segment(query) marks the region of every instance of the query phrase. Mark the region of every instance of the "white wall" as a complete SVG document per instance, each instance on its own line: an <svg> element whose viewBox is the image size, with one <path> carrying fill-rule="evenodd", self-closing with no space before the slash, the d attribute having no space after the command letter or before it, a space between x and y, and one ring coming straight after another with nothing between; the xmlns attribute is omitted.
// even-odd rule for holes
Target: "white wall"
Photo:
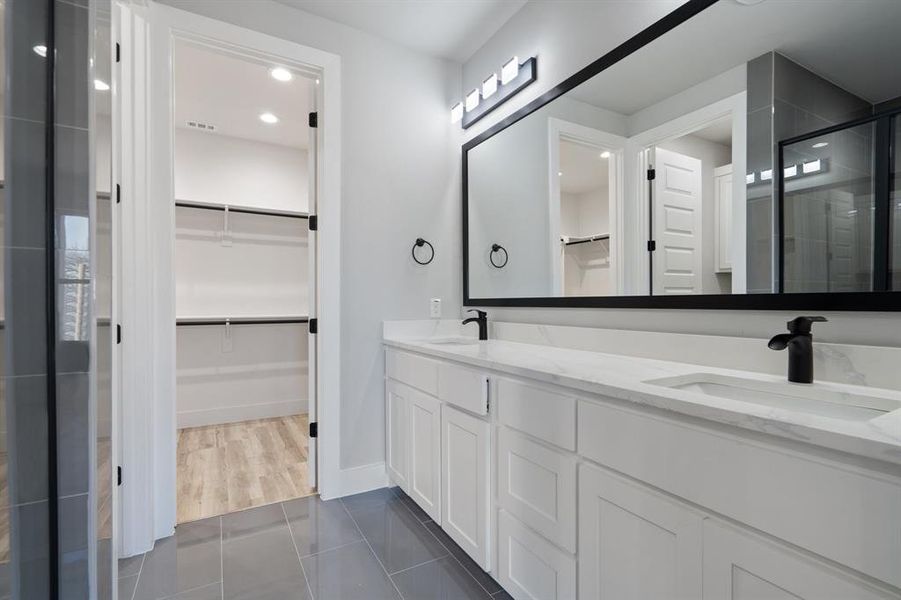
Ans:
<svg viewBox="0 0 901 600"><path fill-rule="evenodd" d="M321 331L321 335L341 335L341 468L346 469L384 462L384 355L381 345L381 322L385 319L427 318L430 297L443 298L445 315L458 315L461 301L460 171L459 152L462 139L459 128L449 124L449 108L460 94L460 65L427 57L346 26L267 0L224 2L217 0L166 0L167 4L342 56L342 250L341 331ZM416 237L427 238L436 248L435 262L425 268L413 263L409 252Z"/></svg>
<svg viewBox="0 0 901 600"><path fill-rule="evenodd" d="M463 84L457 92L457 96L476 85L480 77L491 72L513 55L524 57L535 55L539 57L539 80L515 98L468 130L467 138L477 135L588 64L682 2L643 2L565 3L538 2L529 3L503 26L499 32L463 65ZM784 330L786 320L806 311L744 311L604 309L492 309L489 318L496 320L677 332L689 332L759 337ZM901 318L890 313L843 312L825 314L831 320L817 328L817 339L836 342L898 346L901 339ZM741 80L738 73L726 72L720 81L724 90ZM659 123L662 116L655 116L652 121Z"/></svg>
<svg viewBox="0 0 901 600"><path fill-rule="evenodd" d="M306 151L290 147L247 140L176 127L174 135L175 151L175 196L177 200L258 207L270 209L308 212L308 156Z"/></svg>

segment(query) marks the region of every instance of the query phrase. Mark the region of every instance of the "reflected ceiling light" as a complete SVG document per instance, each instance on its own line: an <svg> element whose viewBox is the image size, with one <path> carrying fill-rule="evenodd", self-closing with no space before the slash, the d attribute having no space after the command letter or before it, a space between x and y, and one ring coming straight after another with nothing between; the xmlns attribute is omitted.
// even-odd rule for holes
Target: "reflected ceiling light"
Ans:
<svg viewBox="0 0 901 600"><path fill-rule="evenodd" d="M263 122L269 124L273 124L278 123L279 120L277 116L269 112L264 112L259 115L259 119Z"/></svg>
<svg viewBox="0 0 901 600"><path fill-rule="evenodd" d="M812 145L812 148L817 149L823 148L829 146L828 142L819 142Z"/></svg>
<svg viewBox="0 0 901 600"><path fill-rule="evenodd" d="M761 181L767 181L772 179L772 169L767 169L769 170L764 170L760 172Z"/></svg>
<svg viewBox="0 0 901 600"><path fill-rule="evenodd" d="M277 67L270 69L270 75L272 78L282 82L287 82L293 80L293 75L288 69L281 67Z"/></svg>
<svg viewBox="0 0 901 600"><path fill-rule="evenodd" d="M99 79L94 79L93 85L95 90L100 91L107 91L111 88L109 84Z"/></svg>
<svg viewBox="0 0 901 600"><path fill-rule="evenodd" d="M478 87L466 95L465 100L465 107L467 113L473 110L479 105L480 99L480 93Z"/></svg>
<svg viewBox="0 0 901 600"><path fill-rule="evenodd" d="M558 171L558 176L562 176L563 175L562 171Z"/></svg>
<svg viewBox="0 0 901 600"><path fill-rule="evenodd" d="M797 165L792 165L784 168L784 177L787 178L795 177L798 174Z"/></svg>
<svg viewBox="0 0 901 600"><path fill-rule="evenodd" d="M482 86L482 98L487 98L493 95L497 91L497 87L498 79L496 73L492 73L488 78L483 81Z"/></svg>
<svg viewBox="0 0 901 600"><path fill-rule="evenodd" d="M820 171L822 166L821 161L818 159L813 161L807 162L802 164L802 170L804 174L815 173Z"/></svg>
<svg viewBox="0 0 901 600"><path fill-rule="evenodd" d="M463 104L460 101L451 108L451 123L459 122L463 118L464 110Z"/></svg>
<svg viewBox="0 0 901 600"><path fill-rule="evenodd" d="M604 159L608 159L610 157L611 153L609 151L605 151L600 154L600 158Z"/></svg>
<svg viewBox="0 0 901 600"><path fill-rule="evenodd" d="M519 61L517 56L513 56L508 62L503 65L501 72L501 83L505 85L517 77L519 72Z"/></svg>
<svg viewBox="0 0 901 600"><path fill-rule="evenodd" d="M47 47L44 45L37 45L33 47L33 51L37 54L43 58L45 58L47 54Z"/></svg>
<svg viewBox="0 0 901 600"><path fill-rule="evenodd" d="M746 175L746 182L747 184L751 184L755 183L756 179L756 174L754 173L750 173Z"/></svg>

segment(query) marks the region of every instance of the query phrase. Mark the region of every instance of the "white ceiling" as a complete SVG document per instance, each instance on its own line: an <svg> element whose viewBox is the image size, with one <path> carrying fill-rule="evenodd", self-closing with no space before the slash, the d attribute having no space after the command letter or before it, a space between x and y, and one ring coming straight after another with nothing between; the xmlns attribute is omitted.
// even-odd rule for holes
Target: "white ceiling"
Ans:
<svg viewBox="0 0 901 600"><path fill-rule="evenodd" d="M276 1L355 28L436 57L465 62L514 14L526 4L525 0L282 0Z"/></svg>
<svg viewBox="0 0 901 600"><path fill-rule="evenodd" d="M897 33L901 19L901 0L766 0L749 7L733 1L719 2L571 92L578 99L622 114L629 115L770 51L775 50L849 91L875 104L901 95L901 80L898 76L897 58L901 56L901 36Z"/></svg>
<svg viewBox="0 0 901 600"><path fill-rule="evenodd" d="M700 130L695 131L689 134L707 141L722 145L731 146L732 136L732 124L731 117L728 116L712 122Z"/></svg>
<svg viewBox="0 0 901 600"><path fill-rule="evenodd" d="M601 149L569 141L560 141L560 188L562 193L579 194L606 188L608 183L609 160L600 157Z"/></svg>
<svg viewBox="0 0 901 600"><path fill-rule="evenodd" d="M280 82L271 77L269 71L275 65L263 64L204 49L184 43L178 43L175 50L174 67L175 91L175 127L185 127L185 121L192 120L216 125L216 132L210 135L223 135L303 149L307 148L309 135L308 120L314 82L295 73L295 77L289 82ZM277 124L265 124L258 118L262 112L271 112L280 119Z"/></svg>

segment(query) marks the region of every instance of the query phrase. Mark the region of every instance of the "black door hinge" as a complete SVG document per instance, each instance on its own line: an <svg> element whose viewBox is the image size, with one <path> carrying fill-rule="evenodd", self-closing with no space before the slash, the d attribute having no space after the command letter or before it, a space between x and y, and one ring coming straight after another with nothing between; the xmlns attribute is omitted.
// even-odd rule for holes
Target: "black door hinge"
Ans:
<svg viewBox="0 0 901 600"><path fill-rule="evenodd" d="M122 468L121 466L117 466L117 486L121 486L123 481Z"/></svg>
<svg viewBox="0 0 901 600"><path fill-rule="evenodd" d="M119 63L121 59L121 55L120 44L116 42L115 49L115 63Z"/></svg>
<svg viewBox="0 0 901 600"><path fill-rule="evenodd" d="M117 344L121 344L122 340L122 329L120 324L116 324L116 342Z"/></svg>
<svg viewBox="0 0 901 600"><path fill-rule="evenodd" d="M656 251L656 241L650 239L647 243L647 248L649 252L653 252Z"/></svg>
<svg viewBox="0 0 901 600"><path fill-rule="evenodd" d="M308 220L309 222L309 231L318 231L318 219L317 215L310 215Z"/></svg>
<svg viewBox="0 0 901 600"><path fill-rule="evenodd" d="M121 189L120 184L116 183L116 202L118 205L121 201Z"/></svg>
<svg viewBox="0 0 901 600"><path fill-rule="evenodd" d="M310 113L309 114L308 123L310 128L317 128L318 126L318 112L312 112Z"/></svg>
<svg viewBox="0 0 901 600"><path fill-rule="evenodd" d="M318 423L316 422L313 422L309 423L309 437L312 438L317 438L318 436Z"/></svg>
<svg viewBox="0 0 901 600"><path fill-rule="evenodd" d="M311 318L309 321L309 333L312 334L318 334L318 319L316 318Z"/></svg>
<svg viewBox="0 0 901 600"><path fill-rule="evenodd" d="M647 180L651 181L655 179L656 177L656 170L653 168L649 168L647 171Z"/></svg>

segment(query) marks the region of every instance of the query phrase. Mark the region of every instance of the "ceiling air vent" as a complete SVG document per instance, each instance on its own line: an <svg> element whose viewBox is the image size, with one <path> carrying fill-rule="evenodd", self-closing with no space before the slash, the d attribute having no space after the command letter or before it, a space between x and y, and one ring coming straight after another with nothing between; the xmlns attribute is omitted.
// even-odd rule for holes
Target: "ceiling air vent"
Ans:
<svg viewBox="0 0 901 600"><path fill-rule="evenodd" d="M206 123L200 121L186 120L186 126L191 129L209 132L214 132L218 129L214 124Z"/></svg>

